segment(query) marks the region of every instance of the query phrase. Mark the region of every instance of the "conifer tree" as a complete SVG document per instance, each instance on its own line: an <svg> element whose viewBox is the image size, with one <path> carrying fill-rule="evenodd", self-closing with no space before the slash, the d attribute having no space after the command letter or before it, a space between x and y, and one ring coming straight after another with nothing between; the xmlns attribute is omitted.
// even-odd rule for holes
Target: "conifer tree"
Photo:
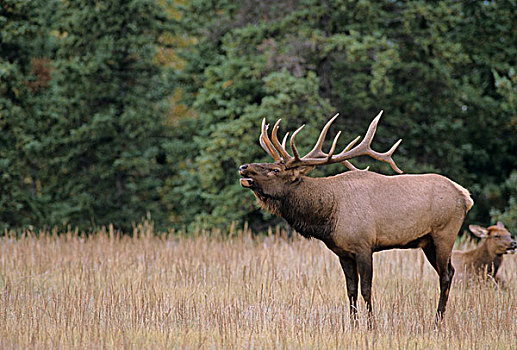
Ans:
<svg viewBox="0 0 517 350"><path fill-rule="evenodd" d="M52 114L57 116L49 130L49 136L55 140L49 143L48 148L53 165L48 174L45 191L51 198L51 223L78 225L82 227L112 223L121 228L130 229L132 223L140 220L149 213L154 220L163 223L165 214L160 209L159 191L162 184L160 173L163 154L161 145L166 134L164 126L164 99L167 93L166 74L153 60L162 33L168 30L163 10L154 0L119 0L100 2L80 0L61 3L57 13L57 28L60 38L56 61L56 72L53 85L60 100Z"/></svg>
<svg viewBox="0 0 517 350"><path fill-rule="evenodd" d="M48 54L47 39L49 31L44 19L45 11L51 7L53 2L4 0L0 4L0 209L0 229L18 227L36 224L43 220L43 204L39 187L38 173L40 165L37 155L40 148L39 138L40 112L46 98L50 76Z"/></svg>

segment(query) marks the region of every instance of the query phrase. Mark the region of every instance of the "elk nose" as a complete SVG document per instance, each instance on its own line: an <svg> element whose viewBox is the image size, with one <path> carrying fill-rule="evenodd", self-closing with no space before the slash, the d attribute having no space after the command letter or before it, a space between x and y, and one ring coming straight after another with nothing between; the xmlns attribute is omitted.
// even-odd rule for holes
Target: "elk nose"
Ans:
<svg viewBox="0 0 517 350"><path fill-rule="evenodd" d="M516 249L517 247L517 242L515 241L513 241L511 245L512 250L513 249Z"/></svg>
<svg viewBox="0 0 517 350"><path fill-rule="evenodd" d="M248 166L246 163L245 165L241 165L239 168L240 173L241 172L247 169L248 167Z"/></svg>

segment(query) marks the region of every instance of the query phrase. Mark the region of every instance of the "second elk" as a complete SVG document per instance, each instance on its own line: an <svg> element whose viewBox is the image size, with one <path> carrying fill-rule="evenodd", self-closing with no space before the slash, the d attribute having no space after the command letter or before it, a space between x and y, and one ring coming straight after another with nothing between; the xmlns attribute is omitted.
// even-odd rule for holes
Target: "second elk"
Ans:
<svg viewBox="0 0 517 350"><path fill-rule="evenodd" d="M500 268L503 262L504 254L515 253L517 246L517 242L512 239L511 235L501 222L496 223L498 224L486 228L476 225L469 225L470 231L478 237L484 240L477 248L467 251L454 250L452 253L452 263L458 273L458 278L465 281L491 278L503 288L505 284L500 273Z"/></svg>

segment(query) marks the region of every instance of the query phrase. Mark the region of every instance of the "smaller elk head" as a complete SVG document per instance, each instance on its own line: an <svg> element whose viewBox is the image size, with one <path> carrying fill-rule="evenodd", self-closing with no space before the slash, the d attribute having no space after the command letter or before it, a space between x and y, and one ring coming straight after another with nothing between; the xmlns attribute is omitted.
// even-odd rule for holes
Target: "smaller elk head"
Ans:
<svg viewBox="0 0 517 350"><path fill-rule="evenodd" d="M516 252L517 246L517 242L512 239L511 235L500 221L496 223L498 224L486 228L476 225L469 225L469 230L477 236L477 237L487 239L486 243L490 252L497 255L508 254L508 253L512 254Z"/></svg>
<svg viewBox="0 0 517 350"><path fill-rule="evenodd" d="M359 136L350 142L340 154L334 154L337 141L342 132L338 132L328 153L322 151L323 142L331 125L338 115L329 120L322 130L314 147L307 155L300 157L294 141L296 136L305 125L303 125L294 132L290 139L290 146L293 156L286 151L286 143L289 132L284 137L281 144L278 138L277 133L281 119L276 122L272 130L271 139L268 138L268 126L264 120L262 121L261 134L259 139L261 147L274 159L274 163L259 163L240 165L239 172L244 178L239 179L241 186L253 190L259 199L279 199L284 197L300 180L302 176L308 174L315 166L336 163L342 163L352 170L358 170L347 160L360 156L369 156L375 159L386 162L398 173L402 173L391 157L401 141L396 142L389 151L382 153L372 150L370 146L382 113L382 110L371 123L363 140L355 148L354 146L360 138Z"/></svg>

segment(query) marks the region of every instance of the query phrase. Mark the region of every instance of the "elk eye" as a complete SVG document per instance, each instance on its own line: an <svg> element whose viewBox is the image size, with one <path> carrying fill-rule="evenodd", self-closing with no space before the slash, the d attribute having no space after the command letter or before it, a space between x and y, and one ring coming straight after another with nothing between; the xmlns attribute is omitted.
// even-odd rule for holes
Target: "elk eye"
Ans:
<svg viewBox="0 0 517 350"><path fill-rule="evenodd" d="M276 174L280 173L279 172L279 169L273 169L273 173Z"/></svg>

